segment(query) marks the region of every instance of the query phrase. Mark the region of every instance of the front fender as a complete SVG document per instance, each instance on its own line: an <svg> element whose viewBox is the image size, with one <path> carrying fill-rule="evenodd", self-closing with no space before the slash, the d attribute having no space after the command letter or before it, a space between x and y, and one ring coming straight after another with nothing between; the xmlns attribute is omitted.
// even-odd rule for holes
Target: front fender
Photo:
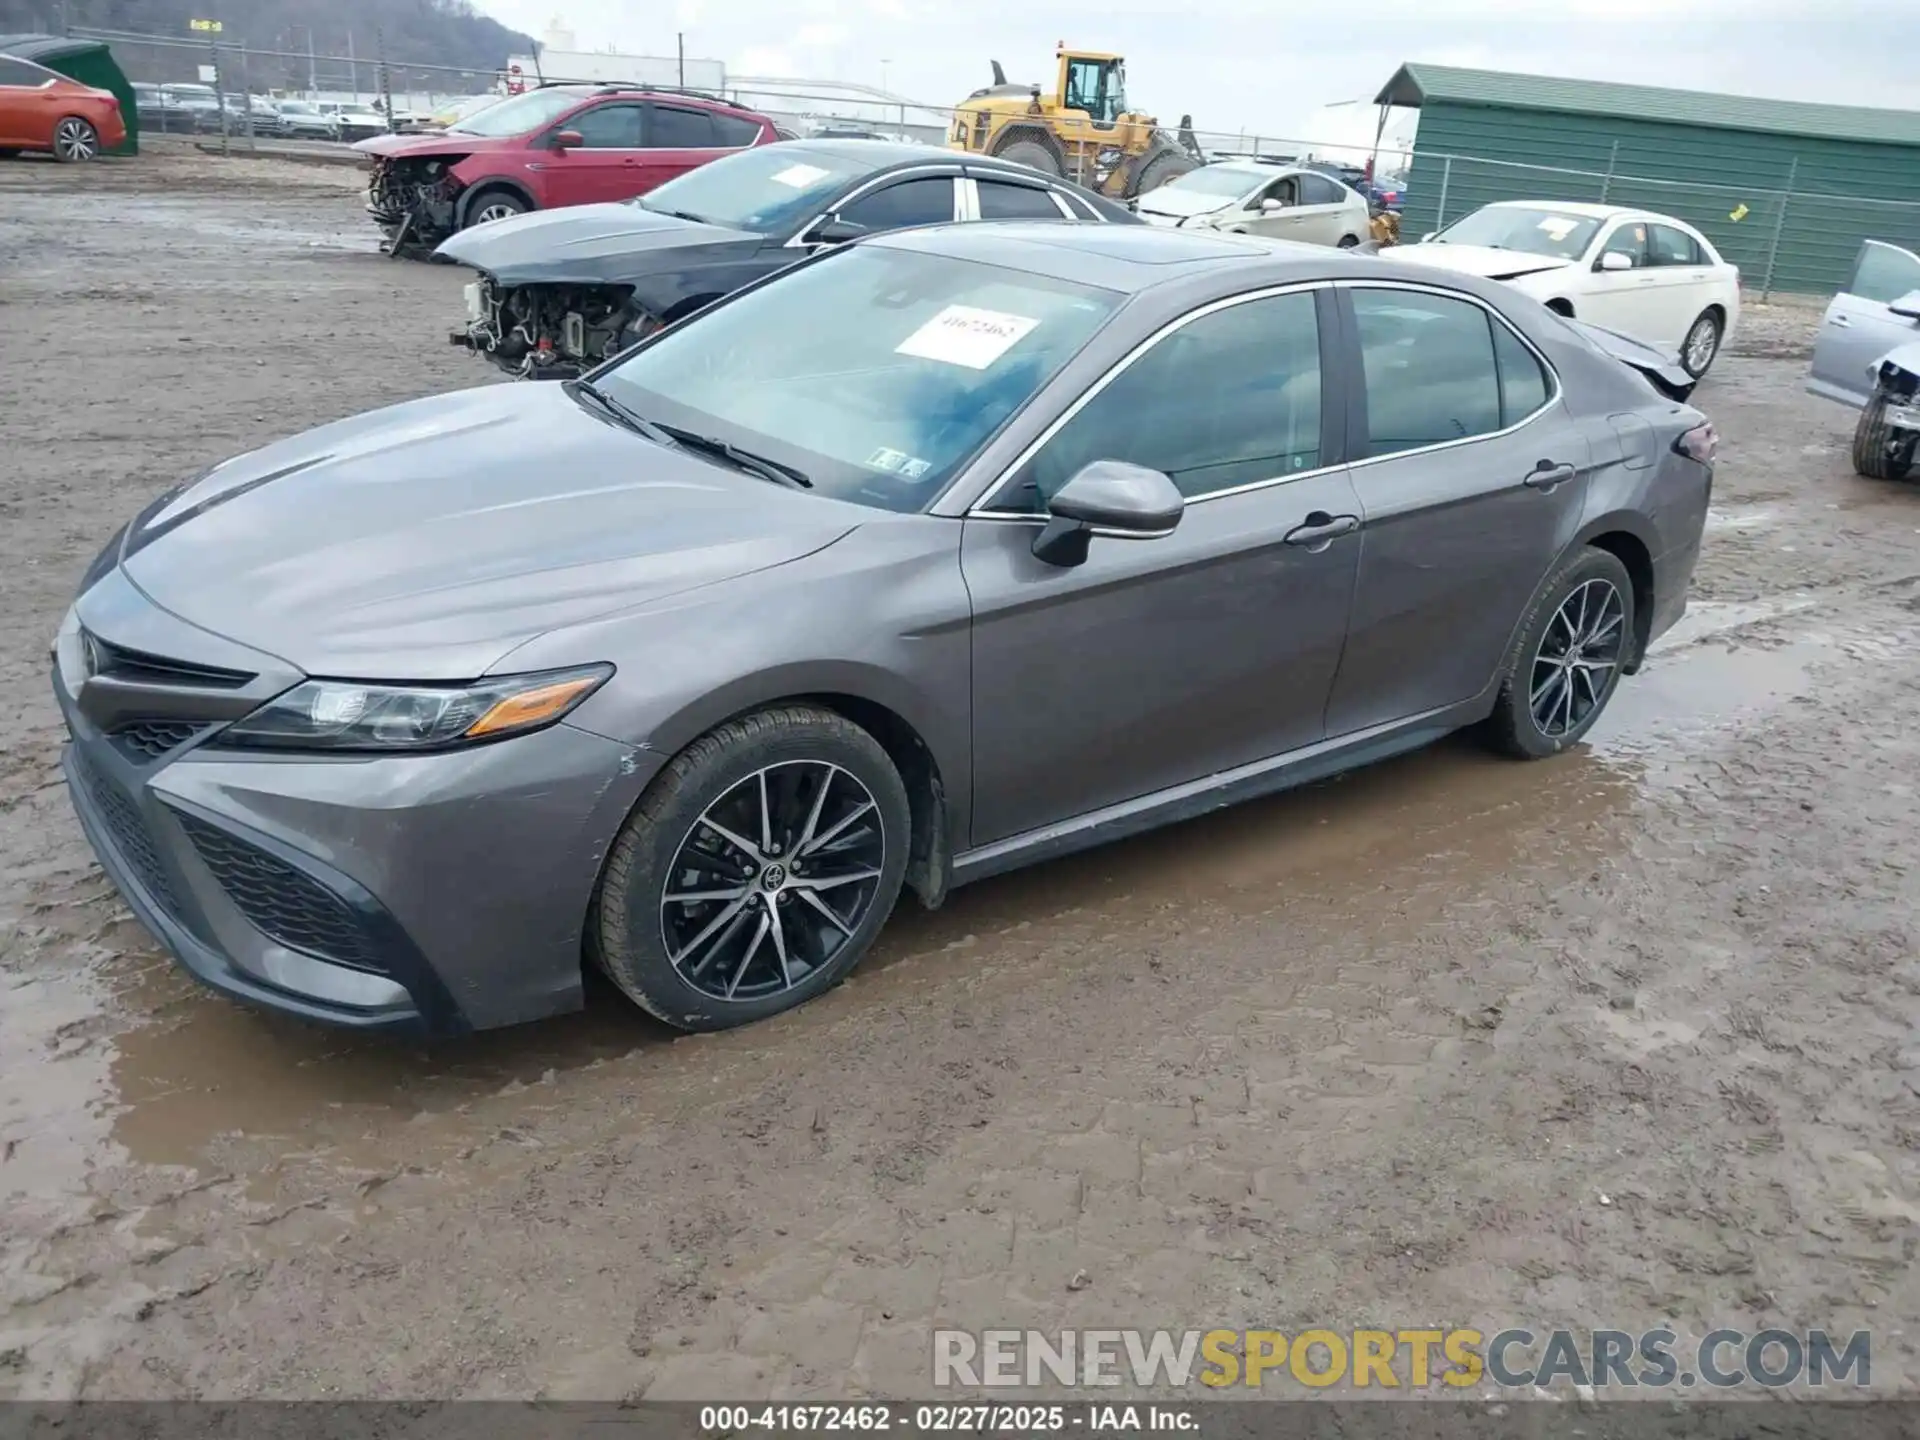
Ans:
<svg viewBox="0 0 1920 1440"><path fill-rule="evenodd" d="M1880 387L1900 396L1911 396L1920 385L1920 341L1905 342L1886 354L1873 366L1873 373Z"/></svg>
<svg viewBox="0 0 1920 1440"><path fill-rule="evenodd" d="M633 299L642 309L656 316L667 317L691 301L707 303L725 296L804 257L803 252L788 252L788 255L760 255L749 259L667 268L654 273L632 277Z"/></svg>

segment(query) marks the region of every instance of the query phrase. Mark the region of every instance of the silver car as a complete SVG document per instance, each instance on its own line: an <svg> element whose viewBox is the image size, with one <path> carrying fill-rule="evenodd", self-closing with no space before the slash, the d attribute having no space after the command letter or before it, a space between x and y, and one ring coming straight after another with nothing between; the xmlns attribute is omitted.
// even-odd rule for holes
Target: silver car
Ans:
<svg viewBox="0 0 1920 1440"><path fill-rule="evenodd" d="M1915 473L1920 443L1920 255L1890 244L1871 240L1864 242L1848 284L1829 304L1817 333L1807 386L1813 394L1860 409L1851 456L1858 472L1871 478L1903 479Z"/></svg>
<svg viewBox="0 0 1920 1440"><path fill-rule="evenodd" d="M1349 249L1370 237L1370 209L1366 199L1328 175L1314 169L1246 160L1210 164L1180 175L1140 197L1136 209L1143 219L1156 225L1249 234Z"/></svg>
<svg viewBox="0 0 1920 1440"><path fill-rule="evenodd" d="M72 734L63 765L93 849L136 913L192 973L230 996L341 1025L454 1031L504 1025L578 1007L588 962L668 1025L711 1030L765 1017L831 988L864 954L905 887L935 906L953 886L1408 750L1472 724L1516 757L1547 757L1577 742L1685 604L1711 490L1714 437L1670 360L1561 318L1498 283L1231 237L1041 221L928 227L854 241L748 287L575 381L457 391L341 421L220 464L153 501L98 556L56 636L53 687Z"/></svg>

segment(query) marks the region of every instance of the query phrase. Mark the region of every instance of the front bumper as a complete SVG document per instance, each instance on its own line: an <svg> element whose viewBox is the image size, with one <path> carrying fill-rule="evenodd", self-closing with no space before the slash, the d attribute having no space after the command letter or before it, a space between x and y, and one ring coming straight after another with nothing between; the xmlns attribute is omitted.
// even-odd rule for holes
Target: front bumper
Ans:
<svg viewBox="0 0 1920 1440"><path fill-rule="evenodd" d="M582 1001L582 931L606 850L661 759L564 724L491 746L427 756L322 757L251 754L207 748L214 726L145 724L105 733L93 724L57 666L53 685L72 737L61 759L74 808L99 861L137 916L192 975L233 998L316 1021L359 1029L453 1035L576 1010Z"/></svg>

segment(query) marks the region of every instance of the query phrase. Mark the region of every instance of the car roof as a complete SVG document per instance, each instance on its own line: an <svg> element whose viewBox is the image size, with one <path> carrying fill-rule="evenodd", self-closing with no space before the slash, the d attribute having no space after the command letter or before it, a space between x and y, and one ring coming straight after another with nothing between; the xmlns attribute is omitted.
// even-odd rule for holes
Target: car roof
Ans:
<svg viewBox="0 0 1920 1440"><path fill-rule="evenodd" d="M632 97L687 103L699 108L714 108L759 118L759 112L723 96L698 91L677 89L671 86L636 83L606 82L602 83L566 83L545 85L522 93L563 92L583 101L601 98Z"/></svg>
<svg viewBox="0 0 1920 1440"><path fill-rule="evenodd" d="M1257 266L1259 283L1283 283L1290 279L1322 278L1330 258L1343 254L1324 247L1146 226L1073 225L1044 221L980 221L884 233L857 243L942 255L1130 294L1224 265Z"/></svg>

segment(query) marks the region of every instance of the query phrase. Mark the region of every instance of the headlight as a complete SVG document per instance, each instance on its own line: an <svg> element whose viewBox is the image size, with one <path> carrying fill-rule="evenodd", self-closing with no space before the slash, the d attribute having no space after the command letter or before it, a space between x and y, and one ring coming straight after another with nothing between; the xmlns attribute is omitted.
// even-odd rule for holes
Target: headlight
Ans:
<svg viewBox="0 0 1920 1440"><path fill-rule="evenodd" d="M464 685L388 685L312 679L289 690L221 733L216 744L283 750L379 753L443 750L524 734L560 721L613 674L612 666L494 678Z"/></svg>

